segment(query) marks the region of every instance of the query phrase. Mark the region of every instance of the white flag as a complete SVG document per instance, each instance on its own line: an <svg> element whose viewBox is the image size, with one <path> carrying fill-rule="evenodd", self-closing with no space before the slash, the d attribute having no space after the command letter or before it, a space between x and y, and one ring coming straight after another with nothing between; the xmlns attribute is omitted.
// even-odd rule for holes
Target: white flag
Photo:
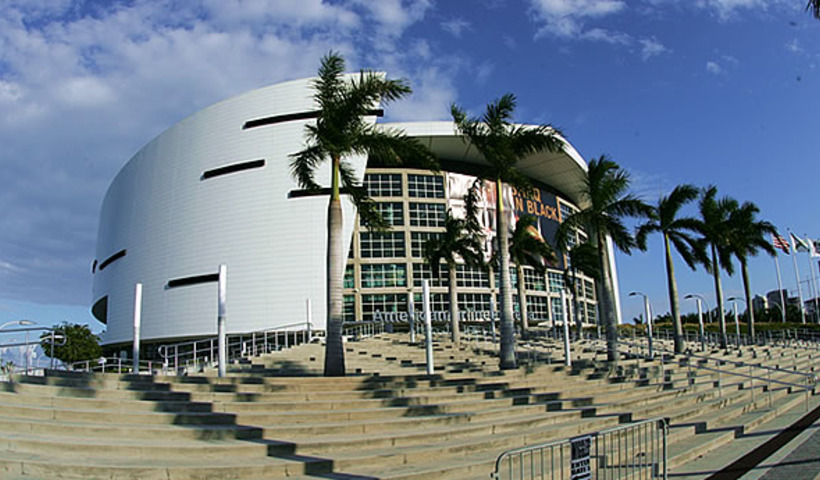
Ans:
<svg viewBox="0 0 820 480"><path fill-rule="evenodd" d="M809 246L809 252L811 257L815 258L820 257L820 241L811 239L812 238L807 237L806 240Z"/></svg>

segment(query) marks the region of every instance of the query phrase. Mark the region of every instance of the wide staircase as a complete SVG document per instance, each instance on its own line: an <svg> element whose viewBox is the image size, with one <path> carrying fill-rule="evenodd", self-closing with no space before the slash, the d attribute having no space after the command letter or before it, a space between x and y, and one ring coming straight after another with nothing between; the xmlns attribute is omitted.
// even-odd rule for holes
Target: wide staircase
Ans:
<svg viewBox="0 0 820 480"><path fill-rule="evenodd" d="M424 346L410 343L406 335L384 335L346 344L348 377L320 378L323 355L322 345L308 344L231 365L228 376L220 379L211 371L180 376L96 374L50 371L45 377L21 376L0 386L0 478L53 479L269 479L273 478L402 479L488 479L497 456L505 450L579 435L649 418L666 417L670 423L668 466L680 465L731 441L739 432L752 430L783 412L804 407L805 392L794 386L774 382L795 383L786 371L814 372L818 352L806 349L750 347L731 352L710 351L706 358L669 358L651 361L626 354L615 369L607 366L596 342L576 342L572 369L562 366L561 346L548 339L532 340L521 346L522 366L514 370L499 371L493 345L464 342L458 347L443 339L435 342L435 373L427 376ZM771 384L747 376L756 364L780 368L767 374Z"/></svg>

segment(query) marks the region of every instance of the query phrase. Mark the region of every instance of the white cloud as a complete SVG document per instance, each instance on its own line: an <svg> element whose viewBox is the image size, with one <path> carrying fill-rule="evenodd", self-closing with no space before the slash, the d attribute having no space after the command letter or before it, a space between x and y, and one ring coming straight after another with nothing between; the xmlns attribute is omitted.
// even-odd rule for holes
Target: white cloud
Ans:
<svg viewBox="0 0 820 480"><path fill-rule="evenodd" d="M565 38L577 38L583 34L585 30L584 21L588 19L596 19L617 13L626 8L626 2L621 0L530 0L530 11L537 20L544 24L539 30L536 36L552 35ZM593 33L588 39L608 41L611 37Z"/></svg>
<svg viewBox="0 0 820 480"><path fill-rule="evenodd" d="M719 75L723 73L723 69L717 62L711 61L707 61L706 66L706 70L710 73L715 75Z"/></svg>
<svg viewBox="0 0 820 480"><path fill-rule="evenodd" d="M668 49L662 44L653 38L645 38L638 41L641 48L641 56L643 60L647 60L651 58L662 54L668 52Z"/></svg>
<svg viewBox="0 0 820 480"><path fill-rule="evenodd" d="M0 0L0 112L0 165L4 165L0 181L0 247L0 295L9 299L66 304L88 304L99 206L110 180L135 151L175 122L208 105L247 90L280 81L314 75L320 57L330 49L344 53L350 70L371 66L408 79L419 94L391 107L391 116L416 119L447 118L447 105L457 97L452 79L462 64L435 54L424 40L402 38L405 30L422 19L432 6L431 2L348 0L330 3L319 0L110 0L102 3L79 0ZM411 61L424 67L410 67Z"/></svg>
<svg viewBox="0 0 820 480"><path fill-rule="evenodd" d="M441 23L442 28L447 32L456 38L460 38L463 33L471 28L471 24L463 19L461 18L457 18L447 21Z"/></svg>
<svg viewBox="0 0 820 480"><path fill-rule="evenodd" d="M786 43L786 49L791 52L799 54L804 52L804 50L797 39L793 39ZM0 95L2 91L2 87L0 85Z"/></svg>

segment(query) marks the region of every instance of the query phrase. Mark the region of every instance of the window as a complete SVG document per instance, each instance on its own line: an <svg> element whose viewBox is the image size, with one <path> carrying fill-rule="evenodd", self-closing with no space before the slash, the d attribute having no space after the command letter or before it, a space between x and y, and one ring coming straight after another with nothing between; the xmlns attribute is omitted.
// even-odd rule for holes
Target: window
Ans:
<svg viewBox="0 0 820 480"><path fill-rule="evenodd" d="M408 174L408 196L418 198L432 198L441 199L445 198L444 191L444 181L443 177L434 175L422 175Z"/></svg>
<svg viewBox="0 0 820 480"><path fill-rule="evenodd" d="M481 268L475 268L463 265L457 265L456 269L457 287L480 288L489 288L489 276L486 270Z"/></svg>
<svg viewBox="0 0 820 480"><path fill-rule="evenodd" d="M587 320L588 322L593 324L597 324L597 305L593 304L586 304L587 316Z"/></svg>
<svg viewBox="0 0 820 480"><path fill-rule="evenodd" d="M437 203L410 203L409 207L410 225L422 227L445 227L445 205Z"/></svg>
<svg viewBox="0 0 820 480"><path fill-rule="evenodd" d="M265 167L265 160L263 159L258 160L243 162L224 166L203 172L201 176L201 180L205 180L216 177L251 169L260 168Z"/></svg>
<svg viewBox="0 0 820 480"><path fill-rule="evenodd" d="M376 209L382 216L387 223L392 226L404 226L403 202L378 202L376 205ZM364 224L360 221L362 225Z"/></svg>
<svg viewBox="0 0 820 480"><path fill-rule="evenodd" d="M552 272L548 272L549 288L550 292L556 293L560 293L564 289L565 285L563 277L560 273Z"/></svg>
<svg viewBox="0 0 820 480"><path fill-rule="evenodd" d="M563 322L564 316L564 310L562 306L560 298L551 298L552 314L553 322Z"/></svg>
<svg viewBox="0 0 820 480"><path fill-rule="evenodd" d="M362 288L378 288L407 287L406 264L363 264L361 267L361 284Z"/></svg>
<svg viewBox="0 0 820 480"><path fill-rule="evenodd" d="M373 320L375 312L387 313L388 312L407 312L407 294L370 294L368 295L362 295L362 314L363 320Z"/></svg>
<svg viewBox="0 0 820 480"><path fill-rule="evenodd" d="M422 258L424 254L424 246L427 241L433 239L437 239L441 237L443 233L435 232L411 232L411 257Z"/></svg>
<svg viewBox="0 0 820 480"><path fill-rule="evenodd" d="M524 273L525 289L532 291L546 291L546 287L544 277L544 275L539 273L531 268L524 268Z"/></svg>
<svg viewBox="0 0 820 480"><path fill-rule="evenodd" d="M595 300L595 293L594 286L593 282L585 280L584 283L584 290L586 298L590 300Z"/></svg>
<svg viewBox="0 0 820 480"><path fill-rule="evenodd" d="M426 279L430 280L429 285L432 287L449 287L448 272L446 264L442 264L440 268L438 277L433 276L432 268L427 263L413 263L413 285L420 288L422 285L422 280Z"/></svg>
<svg viewBox="0 0 820 480"><path fill-rule="evenodd" d="M446 293L430 293L430 306L431 312L449 312L449 295ZM423 310L423 301L421 293L414 293L414 310L418 316ZM439 315L432 315L432 321L443 320L446 319Z"/></svg>
<svg viewBox="0 0 820 480"><path fill-rule="evenodd" d="M355 288L355 269L353 265L347 265L345 271L344 275L343 288Z"/></svg>
<svg viewBox="0 0 820 480"><path fill-rule="evenodd" d="M364 185L367 190L368 196L373 197L402 197L402 185L401 174L382 174L374 173L374 174L365 174Z"/></svg>
<svg viewBox="0 0 820 480"><path fill-rule="evenodd" d="M545 296L533 296L527 295L527 304L528 316L531 321L542 322L549 320L549 298Z"/></svg>
<svg viewBox="0 0 820 480"><path fill-rule="evenodd" d="M355 321L355 295L344 295L343 300L343 320L346 322L350 322Z"/></svg>
<svg viewBox="0 0 820 480"><path fill-rule="evenodd" d="M362 258L377 258L404 257L406 253L404 232L372 233L374 232L360 232L360 253Z"/></svg>
<svg viewBox="0 0 820 480"><path fill-rule="evenodd" d="M490 295L488 294L466 293L458 293L458 306L460 311L491 311Z"/></svg>
<svg viewBox="0 0 820 480"><path fill-rule="evenodd" d="M510 267L510 275L511 287L515 289L518 285L517 280L517 272L515 267ZM494 268L493 272L494 274L495 286L498 290L501 284L499 272L498 268Z"/></svg>

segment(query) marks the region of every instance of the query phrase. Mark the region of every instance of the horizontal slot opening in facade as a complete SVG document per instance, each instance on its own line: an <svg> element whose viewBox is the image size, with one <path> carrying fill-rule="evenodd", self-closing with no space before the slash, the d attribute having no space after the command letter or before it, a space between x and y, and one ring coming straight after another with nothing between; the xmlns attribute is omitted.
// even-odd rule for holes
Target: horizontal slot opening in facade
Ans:
<svg viewBox="0 0 820 480"><path fill-rule="evenodd" d="M107 259L100 263L98 268L100 272L112 263L117 260L126 256L127 250L123 249L109 257Z"/></svg>
<svg viewBox="0 0 820 480"><path fill-rule="evenodd" d="M261 168L265 166L265 159L258 159L260 160L255 160L228 165L214 169L208 170L202 174L201 179L204 180L220 176L238 172L251 169Z"/></svg>
<svg viewBox="0 0 820 480"><path fill-rule="evenodd" d="M242 128L244 130L252 128L300 120L313 119L318 118L320 111L309 111L307 112L301 112L279 115L246 121ZM367 111L367 115L373 115L379 117L383 117L384 113L384 109L372 109Z"/></svg>
<svg viewBox="0 0 820 480"><path fill-rule="evenodd" d="M305 197L326 196L331 196L331 187L323 187L325 188L313 189L303 189L291 190L288 194L288 198L301 198ZM346 188L340 188L340 194L345 195L350 195L350 189Z"/></svg>
<svg viewBox="0 0 820 480"><path fill-rule="evenodd" d="M169 280L166 288L173 288L196 285L206 283L218 282L219 278L218 273L214 273L181 278Z"/></svg>

